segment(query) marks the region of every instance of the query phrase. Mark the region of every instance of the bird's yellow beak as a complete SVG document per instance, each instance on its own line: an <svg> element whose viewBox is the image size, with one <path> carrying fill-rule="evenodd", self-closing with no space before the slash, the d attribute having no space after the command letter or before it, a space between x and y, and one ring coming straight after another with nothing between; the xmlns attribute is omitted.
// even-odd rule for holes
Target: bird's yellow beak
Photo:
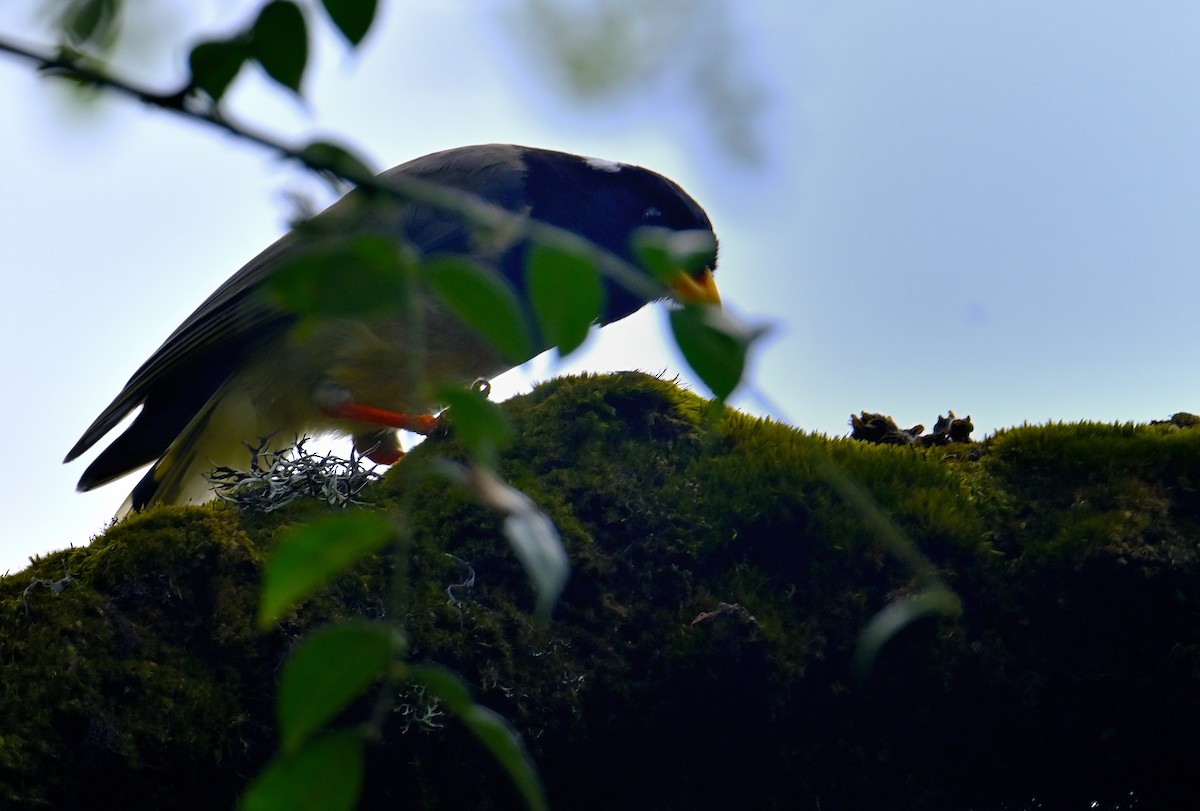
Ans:
<svg viewBox="0 0 1200 811"><path fill-rule="evenodd" d="M678 272L668 283L668 287L676 299L684 304L703 304L721 306L721 300L711 269L705 268L698 278L685 272Z"/></svg>

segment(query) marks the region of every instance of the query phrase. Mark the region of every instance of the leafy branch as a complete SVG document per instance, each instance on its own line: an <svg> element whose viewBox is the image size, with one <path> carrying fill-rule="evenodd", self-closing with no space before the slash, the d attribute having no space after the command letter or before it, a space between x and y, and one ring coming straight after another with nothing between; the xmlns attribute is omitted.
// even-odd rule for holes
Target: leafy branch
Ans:
<svg viewBox="0 0 1200 811"><path fill-rule="evenodd" d="M275 49L246 44L266 40L266 30L277 25L289 46L306 55L307 31L299 8L287 0L272 0L248 30L225 40L201 42L192 49L189 61L191 76L183 88L167 93L153 91L89 65L85 59L63 46L56 55L0 37L0 50L30 61L45 73L112 92L221 131L329 178L347 181L370 195L403 202L415 202L451 213L482 232L515 241L524 238L555 253L562 264L583 265L649 301L672 295L662 281L667 270L696 261L695 235L646 228L635 246L638 257L653 273L649 275L614 254L569 231L486 202L469 193L412 177L378 178L365 160L340 144L318 140L298 147L231 118L221 110L222 98L244 62L253 59L278 83L298 93L305 64L289 70L275 64ZM672 313L672 332L687 362L719 399L726 400L742 378L748 349L764 330L741 323L728 313L702 307L684 307ZM581 343L580 327L575 326L559 352L564 355Z"/></svg>
<svg viewBox="0 0 1200 811"><path fill-rule="evenodd" d="M370 193L404 202L415 202L452 213L485 232L506 234L515 239L525 239L586 260L599 272L648 300L663 296L667 291L631 264L572 232L490 204L467 192L411 177L391 177L383 181L370 169L367 161L340 145L326 141L314 141L298 147L231 118L220 109L219 98L205 99L206 83L202 73L198 77L195 53L215 43L202 43L193 50L193 76L185 87L169 94L151 90L88 65L86 61L61 49L57 56L0 36L0 50L34 63L41 72L114 93L198 123L216 128L231 136L263 148L284 159L294 161L325 177L345 181Z"/></svg>
<svg viewBox="0 0 1200 811"><path fill-rule="evenodd" d="M334 180L348 181L369 198L425 205L456 216L485 235L533 245L526 271L531 305L544 335L564 356L579 347L600 311L600 275L649 300L666 297L668 272L697 265L716 246L696 243L696 235L649 228L639 234L633 250L643 269L571 232L486 202L469 193L407 176L377 177L367 161L341 145L321 140L297 146L229 117L221 102L246 63L257 63L274 82L300 96L308 58L308 23L301 7L290 0L270 0L250 24L230 37L199 42L188 53L189 79L179 90L161 93L110 73L84 52L111 39L120 17L121 0L76 0L63 18L64 43L52 52L0 37L0 51L31 62L41 73L121 96L218 130ZM536 771L516 732L500 717L473 702L459 677L439 669L405 663L406 645L401 628L347 623L317 632L295 651L282 675L278 704L282 751L253 784L243 800L245 809L292 807L298 802L352 808L361 790L363 746L378 732L379 720L351 730L328 728L346 706L381 681L380 702L388 699L387 687L404 681L421 683L471 730L506 769L532 809L546 807ZM509 427L482 393L442 390L438 394L453 407L460 434L477 463L470 468L445 464L439 472L460 483L503 517L502 530L535 584L539 616L547 618L565 583L569 563L552 522L525 496L490 472ZM394 545L398 561L404 559L409 529L384 516L356 514L301 527L280 543L266 564L259 620L264 628L282 618L318 589L371 554ZM533 341L523 334L519 305L468 260L451 260L420 281L506 355L525 358ZM673 311L670 322L684 357L721 401L727 398L742 379L748 347L760 334L714 308L690 306ZM362 236L346 238L334 254L311 257L323 261L341 255L412 282L400 251ZM321 0L327 15L352 48L360 45L375 19L376 0ZM290 276L309 276L289 292L321 285L319 261ZM321 303L298 315L320 314ZM416 298L400 293L411 308Z"/></svg>

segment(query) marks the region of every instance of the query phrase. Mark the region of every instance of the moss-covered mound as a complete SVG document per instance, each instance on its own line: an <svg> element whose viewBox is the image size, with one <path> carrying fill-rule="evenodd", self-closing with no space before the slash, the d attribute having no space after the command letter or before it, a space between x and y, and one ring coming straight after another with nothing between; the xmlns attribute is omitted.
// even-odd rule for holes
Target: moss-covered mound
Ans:
<svg viewBox="0 0 1200 811"><path fill-rule="evenodd" d="M273 695L281 664L298 637L332 618L356 616L403 623L414 660L448 664L472 684L478 701L506 715L525 736L556 809L915 808L1129 807L1188 807L1200 786L1200 489L1200 429L1176 426L1049 425L1005 431L985 443L916 448L833 440L732 412L714 413L706 402L659 379L630 374L556 380L506 404L518 433L501 471L554 519L572 560L572 576L550 626L532 624L530 586L490 514L444 480L410 476L417 464L402 463L371 495L383 511L409 500L414 534L402 598L394 597L394 558L384 555L356 569L269 633L253 628L261 563L279 531L328 509L311 502L269 515L244 515L226 506L159 509L131 518L84 547L51 554L0 583L0 807L226 808L274 750ZM370 747L364 808L516 808L516 794L478 745L414 690L398 695L383 739ZM833 470L846 474L913 541L963 601L962 615L917 621L886 645L866 682L855 679L851 664L859 633L879 610L913 593L917 575L879 539L869 517L843 500ZM422 444L417 456L457 453L452 437Z"/></svg>

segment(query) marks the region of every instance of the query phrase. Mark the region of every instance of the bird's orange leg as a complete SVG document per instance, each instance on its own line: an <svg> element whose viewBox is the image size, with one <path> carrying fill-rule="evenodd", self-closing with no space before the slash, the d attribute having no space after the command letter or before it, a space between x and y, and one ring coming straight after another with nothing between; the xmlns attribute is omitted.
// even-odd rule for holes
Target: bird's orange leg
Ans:
<svg viewBox="0 0 1200 811"><path fill-rule="evenodd" d="M423 414L416 415L383 409L354 402L344 389L330 387L320 392L318 407L325 415L334 419L368 423L394 429L404 430L427 436L436 431L442 424L442 419L439 415ZM371 432L355 437L355 447L375 463L392 465L405 455L394 436L385 439L386 432ZM486 398L491 394L491 383L481 378L476 380L472 387Z"/></svg>
<svg viewBox="0 0 1200 811"><path fill-rule="evenodd" d="M402 412L395 412L349 401L323 408L323 412L329 417L351 421L365 422L416 433L427 436L437 429L441 418L435 415L413 415Z"/></svg>
<svg viewBox="0 0 1200 811"><path fill-rule="evenodd" d="M434 415L412 415L402 412L396 412L365 405L347 399L337 403L320 406L320 410L327 416L335 419L366 423L428 435L437 429L441 419ZM377 464L392 465L405 455L392 431L381 430L355 436L355 447L366 457Z"/></svg>

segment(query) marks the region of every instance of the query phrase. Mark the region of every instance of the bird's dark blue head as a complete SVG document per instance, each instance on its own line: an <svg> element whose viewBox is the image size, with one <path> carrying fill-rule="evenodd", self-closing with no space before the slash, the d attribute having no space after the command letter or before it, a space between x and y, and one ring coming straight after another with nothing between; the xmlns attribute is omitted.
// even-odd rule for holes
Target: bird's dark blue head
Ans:
<svg viewBox="0 0 1200 811"><path fill-rule="evenodd" d="M716 240L710 220L700 205L674 182L645 168L536 148L502 143L461 147L419 158L382 175L408 176L467 192L479 200L574 234L637 267L632 241L641 228L701 234L701 262L655 269L660 278L635 292L604 275L605 302L599 320L603 325L624 318L647 304L664 282L679 300L712 303L720 302L711 277L716 265ZM495 243L461 218L438 207L418 204L404 207L401 226L411 245L424 255L465 254L491 263L518 292L525 288L528 241Z"/></svg>
<svg viewBox="0 0 1200 811"><path fill-rule="evenodd" d="M699 204L670 179L644 168L546 150L523 148L522 159L525 171L525 199L531 218L571 231L632 264L636 264L631 241L639 228L650 227L681 231L702 231L712 234L712 224ZM626 317L647 303L646 298L606 278L606 301L601 320L602 325ZM713 236L714 254L705 271L716 271L715 236Z"/></svg>

